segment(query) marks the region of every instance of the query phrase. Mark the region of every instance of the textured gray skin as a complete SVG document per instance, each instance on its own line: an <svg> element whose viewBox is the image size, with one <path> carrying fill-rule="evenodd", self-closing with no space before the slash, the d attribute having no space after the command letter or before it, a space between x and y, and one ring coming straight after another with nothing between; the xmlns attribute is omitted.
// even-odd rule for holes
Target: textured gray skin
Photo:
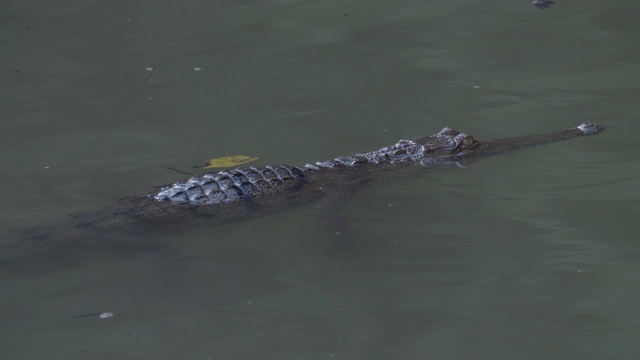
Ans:
<svg viewBox="0 0 640 360"><path fill-rule="evenodd" d="M605 128L596 124L585 124L559 132L484 141L446 127L436 134L411 140L402 140L393 145L369 152L300 166L270 166L241 168L196 176L140 194L119 199L96 210L72 214L62 221L38 228L20 231L14 239L25 238L54 241L77 236L89 231L99 231L109 228L130 223L157 224L176 224L181 220L199 218L221 221L244 217L259 210L264 212L275 211L302 203L320 201L320 208L328 216L339 216L333 204L343 202L358 187L371 181L390 178L446 166L466 166L479 159L525 148L602 132Z"/></svg>

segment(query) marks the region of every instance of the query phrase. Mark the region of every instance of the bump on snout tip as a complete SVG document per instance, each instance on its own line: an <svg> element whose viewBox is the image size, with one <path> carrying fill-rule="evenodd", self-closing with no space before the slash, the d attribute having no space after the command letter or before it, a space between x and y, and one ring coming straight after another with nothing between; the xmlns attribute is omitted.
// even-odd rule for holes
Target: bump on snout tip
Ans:
<svg viewBox="0 0 640 360"><path fill-rule="evenodd" d="M599 133L605 130L606 129L605 127L595 123L582 123L582 124L576 127L576 129L580 130L585 135L590 135Z"/></svg>

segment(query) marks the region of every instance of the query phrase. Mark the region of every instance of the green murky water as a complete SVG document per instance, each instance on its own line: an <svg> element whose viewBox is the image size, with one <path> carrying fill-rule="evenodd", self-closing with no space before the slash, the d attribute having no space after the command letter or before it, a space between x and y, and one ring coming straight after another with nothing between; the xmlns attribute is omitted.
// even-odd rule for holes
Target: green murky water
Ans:
<svg viewBox="0 0 640 360"><path fill-rule="evenodd" d="M520 152L427 176L382 183L359 191L344 214L358 230L347 245L321 226L311 206L233 224L161 233L110 234L116 242L87 237L88 245L55 246L38 257L23 256L0 265L0 351L6 359L569 359L636 359L640 354L640 283L638 121L640 37L635 19L640 7L634 1L559 1L551 8L540 12L527 1L222 1L177 3L148 1L11 2L1 5L0 108L3 127L0 133L0 186L3 190L1 231L37 225L181 177L161 166L187 169L207 158L238 153L258 156L261 162L297 164L370 150L406 138L431 134L448 125L482 139L557 130L591 120L609 126L604 134ZM75 317L112 311L113 318Z"/></svg>

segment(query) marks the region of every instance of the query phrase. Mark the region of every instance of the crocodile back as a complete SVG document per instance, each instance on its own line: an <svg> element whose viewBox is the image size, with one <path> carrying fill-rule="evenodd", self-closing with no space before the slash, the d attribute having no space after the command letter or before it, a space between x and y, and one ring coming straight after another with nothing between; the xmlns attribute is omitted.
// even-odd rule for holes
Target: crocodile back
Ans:
<svg viewBox="0 0 640 360"><path fill-rule="evenodd" d="M176 204L201 205L214 205L234 202L240 200L246 200L299 187L308 182L311 175L326 174L330 177L339 172L355 174L361 169L411 163L421 164L424 157L424 146L409 140L401 140L396 144L373 151L349 156L338 157L332 160L320 161L302 166L291 166L285 165L241 168L194 176L189 179L181 180L173 184L162 187L154 197L158 201Z"/></svg>
<svg viewBox="0 0 640 360"><path fill-rule="evenodd" d="M305 182L305 168L283 165L281 166L272 166L241 168L232 170L226 170L215 173L208 173L200 176L196 175L189 179L180 181L164 187L154 196L157 201L169 201L176 204L209 205L231 202L267 194L298 186Z"/></svg>

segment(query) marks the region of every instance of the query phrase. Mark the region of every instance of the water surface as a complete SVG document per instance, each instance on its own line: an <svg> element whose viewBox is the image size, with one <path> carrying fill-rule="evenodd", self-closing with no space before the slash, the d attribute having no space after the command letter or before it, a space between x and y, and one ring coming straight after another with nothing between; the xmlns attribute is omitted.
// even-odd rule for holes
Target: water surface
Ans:
<svg viewBox="0 0 640 360"><path fill-rule="evenodd" d="M551 8L540 12L527 1L219 1L177 3L149 1L28 1L2 4L1 98L3 129L0 133L3 202L0 230L31 227L182 177L162 166L186 169L208 158L239 153L260 157L260 163L298 164L375 149L403 138L422 136L449 126L485 139L564 129L589 120L607 125L603 135L549 145L426 176L381 183L359 190L344 214L357 231L346 244L318 221L311 206L231 224L161 232L119 231L85 238L82 244L60 246L2 263L0 278L0 347L3 357L15 359L326 359L499 359L636 359L640 353L638 187L637 103L640 74L636 2L559 1ZM112 311L111 319L75 316Z"/></svg>

